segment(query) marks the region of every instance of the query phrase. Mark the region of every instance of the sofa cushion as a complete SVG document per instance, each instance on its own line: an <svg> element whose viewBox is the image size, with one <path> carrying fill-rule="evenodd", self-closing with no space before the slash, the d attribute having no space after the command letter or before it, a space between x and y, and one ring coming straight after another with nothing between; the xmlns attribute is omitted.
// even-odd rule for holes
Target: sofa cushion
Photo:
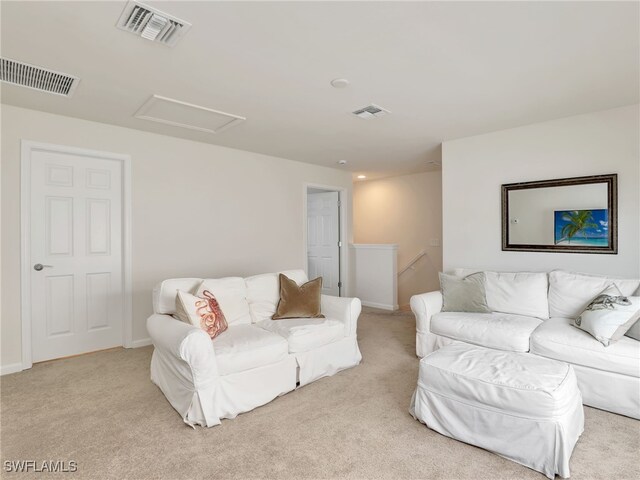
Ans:
<svg viewBox="0 0 640 480"><path fill-rule="evenodd" d="M498 272L486 271L485 276L485 284L487 303L490 311L535 317L545 319L549 319L548 290L548 274L544 272ZM459 268L454 270L454 274L460 277L467 276L482 270Z"/></svg>
<svg viewBox="0 0 640 480"><path fill-rule="evenodd" d="M271 273L258 275L246 278L245 281L247 288L247 297L252 321L255 323L271 318L275 312L279 298L279 289L278 274L282 273L300 285L308 281L306 274L303 270L291 270L277 273Z"/></svg>
<svg viewBox="0 0 640 480"><path fill-rule="evenodd" d="M549 318L548 291L548 277L547 273L516 272L512 273L506 272L486 272L486 282L485 286L488 306L492 311L547 319Z"/></svg>
<svg viewBox="0 0 640 480"><path fill-rule="evenodd" d="M475 313L441 312L432 316L430 327L431 333L472 344L502 350L520 352L528 352L531 333L543 322L539 319L531 317L501 313Z"/></svg>
<svg viewBox="0 0 640 480"><path fill-rule="evenodd" d="M336 320L312 318L297 318L299 319L264 320L255 325L274 333L286 339L289 353L305 352L336 341L344 338L344 325L340 322Z"/></svg>
<svg viewBox="0 0 640 480"><path fill-rule="evenodd" d="M551 317L576 319L580 314L596 296L614 282L624 296L633 296L640 284L640 279L614 279L602 276L589 275L556 270L549 273L549 308Z"/></svg>
<svg viewBox="0 0 640 480"><path fill-rule="evenodd" d="M627 337L621 338L618 342L606 347L586 332L572 326L573 320L568 318L551 318L538 327L534 332L531 338L531 352L538 355L592 368L636 377L640 377L640 342Z"/></svg>
<svg viewBox="0 0 640 480"><path fill-rule="evenodd" d="M204 279L198 287L195 293L198 296L203 296L203 292L207 290L213 294L217 300L224 315L229 325L242 324L251 324L251 319L247 297L247 289L244 279L239 277L228 277L217 279Z"/></svg>
<svg viewBox="0 0 640 480"><path fill-rule="evenodd" d="M176 278L162 281L155 286L152 293L152 300L154 313L172 315L176 314L176 297L178 290L194 294L198 286L203 280L199 278Z"/></svg>
<svg viewBox="0 0 640 480"><path fill-rule="evenodd" d="M287 342L280 336L253 325L241 324L229 326L228 330L219 336L212 340L217 364L220 375L226 375L244 371L275 363L284 359L288 354Z"/></svg>

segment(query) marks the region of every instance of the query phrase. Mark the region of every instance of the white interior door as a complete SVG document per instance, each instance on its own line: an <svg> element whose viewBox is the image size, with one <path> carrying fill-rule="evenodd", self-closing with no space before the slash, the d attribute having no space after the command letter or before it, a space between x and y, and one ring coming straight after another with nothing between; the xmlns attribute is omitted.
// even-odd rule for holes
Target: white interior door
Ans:
<svg viewBox="0 0 640 480"><path fill-rule="evenodd" d="M123 311L124 307L122 217L122 165L120 161L35 149L31 151L30 186L30 287L32 358L34 362L63 357L123 345Z"/></svg>
<svg viewBox="0 0 640 480"><path fill-rule="evenodd" d="M307 200L307 235L308 269L309 279L323 276L323 294L339 296L340 292L340 235L339 226L340 222L339 213L339 192L323 192L321 193L308 193Z"/></svg>

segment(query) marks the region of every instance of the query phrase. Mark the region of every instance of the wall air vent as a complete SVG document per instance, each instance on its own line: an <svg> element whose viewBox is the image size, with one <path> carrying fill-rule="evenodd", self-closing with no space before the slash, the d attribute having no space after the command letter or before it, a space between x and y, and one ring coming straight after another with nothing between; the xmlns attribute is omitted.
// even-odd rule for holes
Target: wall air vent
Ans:
<svg viewBox="0 0 640 480"><path fill-rule="evenodd" d="M380 117L388 114L392 112L372 103L371 105L361 108L353 112L352 113L356 116L363 119L370 119L376 117Z"/></svg>
<svg viewBox="0 0 640 480"><path fill-rule="evenodd" d="M156 9L135 1L130 1L125 7L117 23L117 27L151 41L172 47L190 29L191 24Z"/></svg>
<svg viewBox="0 0 640 480"><path fill-rule="evenodd" d="M77 77L21 62L5 58L0 58L0 81L44 92L70 97L73 93L79 81Z"/></svg>

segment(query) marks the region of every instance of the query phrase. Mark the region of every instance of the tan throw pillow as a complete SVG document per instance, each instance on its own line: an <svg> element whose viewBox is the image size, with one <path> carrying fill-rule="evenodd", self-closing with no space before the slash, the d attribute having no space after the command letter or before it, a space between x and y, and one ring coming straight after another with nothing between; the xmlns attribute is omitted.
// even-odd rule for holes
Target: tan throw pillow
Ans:
<svg viewBox="0 0 640 480"><path fill-rule="evenodd" d="M208 290L204 290L201 297L181 291L177 291L176 304L176 314L180 320L202 328L213 339L226 330L228 326L226 319L215 297Z"/></svg>
<svg viewBox="0 0 640 480"><path fill-rule="evenodd" d="M273 320L292 318L325 318L321 313L321 300L322 278L321 276L300 286L293 280L282 274L279 274L280 294L280 298L275 313L272 317Z"/></svg>

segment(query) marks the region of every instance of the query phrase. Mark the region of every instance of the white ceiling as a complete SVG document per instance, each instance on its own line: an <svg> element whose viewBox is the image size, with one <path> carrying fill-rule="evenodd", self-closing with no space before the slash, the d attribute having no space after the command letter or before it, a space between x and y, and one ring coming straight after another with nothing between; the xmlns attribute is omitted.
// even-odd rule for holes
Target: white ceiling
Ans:
<svg viewBox="0 0 640 480"><path fill-rule="evenodd" d="M1 2L1 55L78 76L82 79L73 98L65 98L2 84L3 103L248 150L333 167L342 159L349 161L345 169L371 177L428 170L430 160L439 160L441 141L567 116L639 102L640 38L639 3L457 2L313 2L279 3L147 2L155 7L192 23L193 27L173 49L152 43L114 27L126 2ZM153 93L246 117L241 125L215 135L146 121L132 116ZM371 102L391 110L391 116L364 121L348 113ZM344 90L330 87L331 79L346 76L352 84Z"/></svg>

